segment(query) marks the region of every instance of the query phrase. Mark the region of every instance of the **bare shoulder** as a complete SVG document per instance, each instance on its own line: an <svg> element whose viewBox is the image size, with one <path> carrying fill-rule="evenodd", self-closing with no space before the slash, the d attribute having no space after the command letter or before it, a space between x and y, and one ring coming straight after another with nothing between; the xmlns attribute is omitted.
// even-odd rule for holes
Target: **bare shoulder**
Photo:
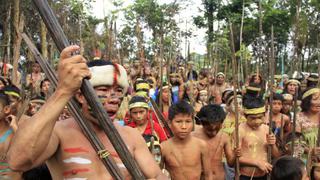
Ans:
<svg viewBox="0 0 320 180"><path fill-rule="evenodd" d="M160 144L162 156L166 156L167 152L171 150L170 149L169 143L171 143L172 139L167 139L169 140L164 141Z"/></svg>
<svg viewBox="0 0 320 180"><path fill-rule="evenodd" d="M230 141L230 136L224 132L222 131L218 132L221 133L221 140L225 143L229 143Z"/></svg>
<svg viewBox="0 0 320 180"><path fill-rule="evenodd" d="M265 124L262 124L261 127L261 129L265 132L269 133L269 126Z"/></svg>
<svg viewBox="0 0 320 180"><path fill-rule="evenodd" d="M128 137L134 137L141 136L141 135L137 129L127 126L121 126L117 123L114 123L114 125L120 134L121 135L123 136L124 135Z"/></svg>
<svg viewBox="0 0 320 180"><path fill-rule="evenodd" d="M289 121L290 119L288 115L284 114L282 114L283 116L284 121Z"/></svg>
<svg viewBox="0 0 320 180"><path fill-rule="evenodd" d="M196 130L192 132L191 135L194 137L201 138L202 136L202 128L196 128L198 129L194 129Z"/></svg>
<svg viewBox="0 0 320 180"><path fill-rule="evenodd" d="M194 145L198 145L198 147L203 148L207 148L208 147L208 143L204 140L194 137L192 137L192 141L191 141Z"/></svg>

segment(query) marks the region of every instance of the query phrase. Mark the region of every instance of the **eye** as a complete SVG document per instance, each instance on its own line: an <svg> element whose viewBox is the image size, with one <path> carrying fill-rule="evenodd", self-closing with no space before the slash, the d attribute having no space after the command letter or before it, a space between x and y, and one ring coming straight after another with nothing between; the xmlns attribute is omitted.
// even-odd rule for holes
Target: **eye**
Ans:
<svg viewBox="0 0 320 180"><path fill-rule="evenodd" d="M119 92L122 92L123 90L123 88L117 88L118 93Z"/></svg>

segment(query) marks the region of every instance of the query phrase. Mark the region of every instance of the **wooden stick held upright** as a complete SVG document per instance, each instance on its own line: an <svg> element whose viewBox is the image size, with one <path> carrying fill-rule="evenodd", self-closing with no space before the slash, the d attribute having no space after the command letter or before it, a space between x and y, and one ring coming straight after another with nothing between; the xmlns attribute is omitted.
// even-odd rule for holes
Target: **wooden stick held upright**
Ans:
<svg viewBox="0 0 320 180"><path fill-rule="evenodd" d="M292 135L293 135L291 147L292 157L294 154L295 138L296 130L296 126L297 112L297 108L298 92L298 88L295 89L294 101L294 105L293 110L294 110L293 114L294 112L293 117L293 124Z"/></svg>
<svg viewBox="0 0 320 180"><path fill-rule="evenodd" d="M96 115L100 125L115 149L131 176L135 179L145 179L145 178L141 170L133 158L126 145L122 139L119 133L113 124L104 108L100 102L93 88L88 80L84 79L81 87L81 91L88 103L91 108ZM60 52L66 47L70 45L63 31L61 26L58 21L48 3L46 0L33 0L36 7L47 27L47 28L51 35L57 47Z"/></svg>
<svg viewBox="0 0 320 180"><path fill-rule="evenodd" d="M272 113L273 107L273 103L272 105L273 99L273 95L274 77L274 41L273 26L272 24L271 31L271 57L269 60L269 73L270 71L269 78L270 78L269 85L269 122L269 135L273 134L272 133L272 127L273 111ZM268 147L268 156L267 158L269 163L272 163L272 147L270 144ZM268 175L268 179L270 179L270 175Z"/></svg>
<svg viewBox="0 0 320 180"><path fill-rule="evenodd" d="M230 22L230 44L232 56L232 64L233 80L233 84L234 88L233 89L234 97L233 102L234 100L235 112L235 137L236 145L235 143L236 148L239 148L239 112L237 96L238 82L237 84L238 79L237 72L237 62L235 54L235 51L233 33L232 25ZM239 180L240 172L240 166L239 159L240 158L236 157L236 165L235 179L238 180Z"/></svg>

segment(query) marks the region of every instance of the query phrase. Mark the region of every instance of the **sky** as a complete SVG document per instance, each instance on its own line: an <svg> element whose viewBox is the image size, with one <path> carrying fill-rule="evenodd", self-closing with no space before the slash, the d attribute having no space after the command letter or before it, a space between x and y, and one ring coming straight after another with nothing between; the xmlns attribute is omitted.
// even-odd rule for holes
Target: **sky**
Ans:
<svg viewBox="0 0 320 180"><path fill-rule="evenodd" d="M193 33L192 37L189 39L190 45L190 52L196 52L200 54L204 54L206 53L205 38L205 34L206 30L204 29L200 29L194 26L192 18L202 13L198 9L202 7L201 0L189 0L188 4L181 11L179 15L175 17L176 21L179 22L178 24L181 30L182 31L186 31L186 29L191 29ZM103 17L108 15L112 11L114 7L112 5L111 0L97 0L92 4L93 10L92 8L92 13L98 18L103 18ZM185 52L185 38L182 37L182 42L180 46L182 55L184 56ZM120 14L119 16L119 20L117 22L121 27L121 23L125 23L122 16ZM132 4L133 0L125 0L124 2L124 6L128 6L128 5ZM158 0L159 3L167 3L172 2L172 0ZM148 34L148 32L145 33Z"/></svg>

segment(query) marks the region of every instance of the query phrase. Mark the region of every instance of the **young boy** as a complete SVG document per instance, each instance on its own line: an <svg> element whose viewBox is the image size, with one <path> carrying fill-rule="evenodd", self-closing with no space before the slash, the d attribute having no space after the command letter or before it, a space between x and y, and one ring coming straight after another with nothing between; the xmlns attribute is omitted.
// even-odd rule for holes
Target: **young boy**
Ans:
<svg viewBox="0 0 320 180"><path fill-rule="evenodd" d="M247 120L247 123L240 124L239 129L239 146L240 144L242 154L239 160L241 166L240 169L241 176L240 177L241 180L250 180L248 179L258 180L256 179L262 180L267 179L267 174L272 171L272 166L267 160L267 147L270 146L272 147L272 155L278 157L279 153L277 146L275 145L276 139L274 135L269 135L269 127L264 124L265 108L263 99L257 98L249 98L244 101L244 114Z"/></svg>
<svg viewBox="0 0 320 180"><path fill-rule="evenodd" d="M235 156L232 150L231 140L229 136L225 133L220 131L223 122L226 116L226 114L221 106L212 104L202 107L201 110L197 113L197 117L202 124L202 128L197 129L193 134L194 136L206 141L209 146L211 166L211 170L213 174L213 180L224 180L225 176L224 167L222 161L223 154L227 155L226 156L227 162L229 166L234 166Z"/></svg>
<svg viewBox="0 0 320 180"><path fill-rule="evenodd" d="M305 164L300 159L289 156L284 156L275 161L275 162L273 165L273 169L271 175L271 179L274 180L309 180L307 173Z"/></svg>
<svg viewBox="0 0 320 180"><path fill-rule="evenodd" d="M272 123L273 121L272 125L273 133L281 138L281 141L283 141L286 136L290 131L290 120L288 116L280 112L283 106L284 97L280 94L274 93L273 96L273 101L271 102L273 107L272 110L272 116L273 114ZM269 114L266 114L267 117L269 117ZM268 119L270 118L265 118Z"/></svg>
<svg viewBox="0 0 320 180"><path fill-rule="evenodd" d="M193 114L194 112L193 107L184 101L181 101L176 104L172 105L169 109L169 119L170 125L174 135L172 138L162 143L161 145L163 160L164 158L165 167L169 172L172 179L192 180L201 178L201 173L203 173L206 180L212 179L212 175L210 161L209 149L207 143L204 141L194 137L190 134L194 126L193 121Z"/></svg>

